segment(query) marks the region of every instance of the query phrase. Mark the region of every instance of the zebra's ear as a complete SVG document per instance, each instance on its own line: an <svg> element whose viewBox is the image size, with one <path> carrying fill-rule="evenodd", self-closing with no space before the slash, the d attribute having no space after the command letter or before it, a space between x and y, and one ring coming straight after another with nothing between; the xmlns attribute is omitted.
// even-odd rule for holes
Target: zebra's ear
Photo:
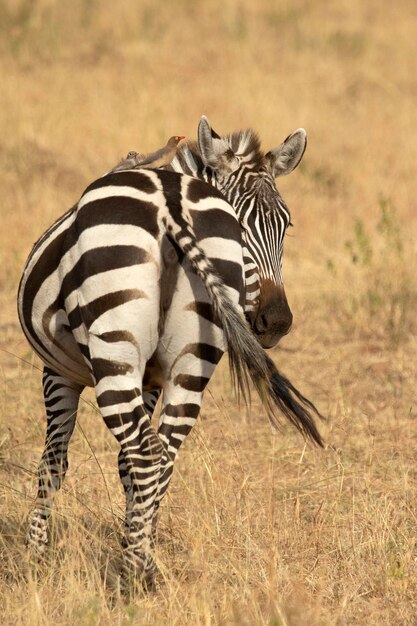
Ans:
<svg viewBox="0 0 417 626"><path fill-rule="evenodd" d="M267 153L265 157L271 168L273 175L277 177L288 174L296 168L300 162L304 154L307 143L307 138L306 131L302 128L300 128L286 138L285 141L276 148Z"/></svg>
<svg viewBox="0 0 417 626"><path fill-rule="evenodd" d="M218 135L212 128L206 116L202 116L198 128L198 142L203 161L205 165L210 167L221 175L226 175L236 170L239 166L239 161L227 142Z"/></svg>

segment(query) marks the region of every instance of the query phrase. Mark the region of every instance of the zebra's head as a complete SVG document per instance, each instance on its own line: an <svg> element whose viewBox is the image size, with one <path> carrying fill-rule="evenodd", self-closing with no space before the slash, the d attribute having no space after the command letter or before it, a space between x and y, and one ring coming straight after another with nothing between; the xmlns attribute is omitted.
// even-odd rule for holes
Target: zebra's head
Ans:
<svg viewBox="0 0 417 626"><path fill-rule="evenodd" d="M289 332L292 324L292 314L286 298L282 275L282 265L283 243L286 230L291 222L290 212L275 186L275 178L289 173L295 169L302 159L306 146L306 131L299 128L277 147L265 154L261 151L259 139L253 131L248 130L221 137L211 128L207 118L202 116L198 131L198 144L204 166L211 171L211 176L235 210L241 225L244 250L246 293L245 313L262 346L267 348L274 347L281 337Z"/></svg>

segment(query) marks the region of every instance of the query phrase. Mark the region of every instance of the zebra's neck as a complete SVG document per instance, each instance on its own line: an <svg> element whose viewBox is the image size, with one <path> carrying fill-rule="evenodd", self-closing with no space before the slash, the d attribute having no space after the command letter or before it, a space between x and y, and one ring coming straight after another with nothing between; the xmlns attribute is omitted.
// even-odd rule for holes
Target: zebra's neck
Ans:
<svg viewBox="0 0 417 626"><path fill-rule="evenodd" d="M165 169L188 175L205 181L225 193L225 197L235 209L239 222L241 222L240 218L233 201L230 197L233 193L233 185L231 189L225 189L217 178L214 170L204 164L197 143L191 142L181 147L172 161ZM244 306L245 313L250 313L256 310L260 293L260 288L258 271L256 265L248 252L244 238L242 236L242 243L244 267L244 273L246 289L246 298ZM260 159L259 152L254 150L249 141L251 138L257 150L259 146L257 136L252 135L250 131L234 135L229 138L230 143L234 141L234 147L244 162Z"/></svg>

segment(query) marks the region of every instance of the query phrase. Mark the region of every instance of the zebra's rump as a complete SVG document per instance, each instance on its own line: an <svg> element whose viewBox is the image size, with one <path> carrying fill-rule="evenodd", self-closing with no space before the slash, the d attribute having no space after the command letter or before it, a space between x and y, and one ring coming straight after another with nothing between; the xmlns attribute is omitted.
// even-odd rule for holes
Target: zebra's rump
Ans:
<svg viewBox="0 0 417 626"><path fill-rule="evenodd" d="M107 176L94 183L86 190L76 208L57 220L36 243L28 259L19 288L18 301L19 318L27 339L43 361L56 372L82 385L93 385L88 344L89 333L99 335L114 329L104 320L116 309L141 300L145 302L156 288L159 277L159 254L157 210L151 202L145 202L149 185L140 190L120 184L109 187ZM116 182L143 182L142 176L127 177L119 173ZM148 274L154 277L149 287L139 288Z"/></svg>
<svg viewBox="0 0 417 626"><path fill-rule="evenodd" d="M146 363L155 351L164 327L165 316L170 307L181 255L166 224L175 223L179 228L176 236L188 241L187 223L191 226L201 249L193 252L194 263L201 264L203 275L206 270L204 258L209 258L214 269L235 302L244 302L241 235L240 227L233 209L224 199L221 193L204 182L172 172L123 171L104 176L91 184L85 191L76 207L54 223L36 243L25 268L19 291L19 315L24 332L35 351L51 369L77 383L92 386L94 382L90 341L103 342L107 360L123 361L120 354L126 354L131 371L139 360ZM192 325L198 338L202 316L196 308ZM186 275L196 278L195 270L186 262ZM200 300L210 299L202 282ZM148 363L148 378L159 380Z"/></svg>

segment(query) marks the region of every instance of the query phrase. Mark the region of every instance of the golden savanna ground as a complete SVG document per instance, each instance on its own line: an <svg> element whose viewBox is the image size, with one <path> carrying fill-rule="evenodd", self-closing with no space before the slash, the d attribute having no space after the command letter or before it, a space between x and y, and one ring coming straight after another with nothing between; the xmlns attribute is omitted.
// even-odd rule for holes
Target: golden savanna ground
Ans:
<svg viewBox="0 0 417 626"><path fill-rule="evenodd" d="M0 293L0 624L4 625L245 625L394 625L417 624L416 532L417 490L416 323L417 289L416 201L417 127L416 3L412 0L342 0L331 3L323 0L117 1L3 0L0 4L0 164L1 170ZM259 131L265 150L275 146L295 128L305 126L310 142L302 166L278 185L292 212L295 226L287 236L284 263L287 293L296 320L292 332L272 354L278 366L329 418L320 428L327 442L324 451L307 444L289 428L274 434L256 399L249 410L236 406L224 359L207 391L199 423L184 445L161 513L158 554L159 592L128 603L117 592L123 500L116 469L117 448L86 393L70 450L70 467L63 491L57 498L50 561L36 577L25 559L24 536L36 489L36 467L42 450L45 427L38 360L33 356L19 328L15 310L16 288L31 245L49 224L79 198L83 188L129 150L151 151L175 133L195 138L199 116L205 113L219 133L250 126Z"/></svg>

